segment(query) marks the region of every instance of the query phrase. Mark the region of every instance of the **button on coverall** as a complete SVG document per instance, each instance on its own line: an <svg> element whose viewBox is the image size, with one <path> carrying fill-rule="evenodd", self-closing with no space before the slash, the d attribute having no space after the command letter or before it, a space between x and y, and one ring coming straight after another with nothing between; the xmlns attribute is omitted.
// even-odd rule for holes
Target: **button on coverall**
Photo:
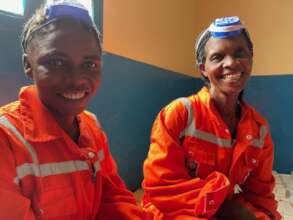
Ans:
<svg viewBox="0 0 293 220"><path fill-rule="evenodd" d="M83 112L77 116L80 130L80 136L77 145L59 126L51 114L40 102L34 86L22 88L19 97L19 101L6 105L0 109L0 219L7 220L32 220L36 219L73 220L88 220L127 219L131 220L144 219L142 210L136 206L135 198L127 189L117 173L116 166L109 151L106 136L91 113Z"/></svg>
<svg viewBox="0 0 293 220"><path fill-rule="evenodd" d="M212 103L208 89L204 87L198 94L185 98L179 98L162 109L155 121L152 129L150 150L144 164L144 179L143 184L144 192L143 205L145 210L156 219L172 220L212 219L224 200L233 197L241 202L254 213L259 220L268 220L273 217L278 220L280 219L273 193L275 182L272 174L273 154L274 156L273 145L266 121L250 106L241 101L241 119L237 128L237 137L233 141L227 127Z"/></svg>

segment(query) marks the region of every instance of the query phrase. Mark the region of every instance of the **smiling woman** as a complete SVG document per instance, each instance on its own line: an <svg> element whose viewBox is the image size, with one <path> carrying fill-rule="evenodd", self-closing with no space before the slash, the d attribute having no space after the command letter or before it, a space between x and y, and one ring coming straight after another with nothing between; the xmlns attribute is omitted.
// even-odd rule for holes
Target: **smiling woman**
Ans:
<svg viewBox="0 0 293 220"><path fill-rule="evenodd" d="M151 135L151 142L147 158L144 163L144 178L143 182L144 194L142 199L144 208L156 219L209 219L242 220L271 219L280 220L281 217L277 211L277 204L274 198L273 189L275 182L272 175L273 155L273 145L267 121L243 99L242 93L251 74L253 54L253 46L247 30L238 17L221 17L212 22L200 35L196 43L195 52L197 64L206 84L199 92L188 97L176 99L161 110L154 123Z"/></svg>
<svg viewBox="0 0 293 220"><path fill-rule="evenodd" d="M99 219L121 219L138 220L145 219L143 211L136 204L132 193L127 190L124 183L118 174L115 162L110 153L106 135L99 124L94 114L86 111L89 102L99 87L101 74L101 44L98 30L87 9L78 0L56 0L47 2L37 10L24 26L22 35L23 65L25 74L32 79L34 83L21 89L18 100L0 108L0 219L20 220L51 219L59 220L70 219L80 220Z"/></svg>

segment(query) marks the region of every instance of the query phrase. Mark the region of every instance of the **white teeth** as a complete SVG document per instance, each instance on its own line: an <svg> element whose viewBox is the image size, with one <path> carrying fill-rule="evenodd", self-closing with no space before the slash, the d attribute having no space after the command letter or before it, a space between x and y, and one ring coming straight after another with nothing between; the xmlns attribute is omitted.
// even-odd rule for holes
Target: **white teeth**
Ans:
<svg viewBox="0 0 293 220"><path fill-rule="evenodd" d="M236 73L228 74L225 74L223 77L226 79L239 79L241 77L242 73L240 72Z"/></svg>
<svg viewBox="0 0 293 220"><path fill-rule="evenodd" d="M76 92L74 93L62 93L62 96L68 99L75 100L80 99L84 97L86 93L84 92Z"/></svg>

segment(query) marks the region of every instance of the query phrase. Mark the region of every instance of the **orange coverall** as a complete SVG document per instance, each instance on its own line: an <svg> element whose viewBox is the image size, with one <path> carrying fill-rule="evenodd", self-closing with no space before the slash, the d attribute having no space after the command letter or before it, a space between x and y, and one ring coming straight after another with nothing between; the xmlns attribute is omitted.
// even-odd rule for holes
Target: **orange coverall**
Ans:
<svg viewBox="0 0 293 220"><path fill-rule="evenodd" d="M171 219L181 220L202 219L213 219L217 211L225 199L235 197L245 204L256 215L257 219L266 220L273 216L277 220L281 218L277 210L277 205L272 192L275 184L272 174L272 168L274 152L273 145L266 121L251 107L241 101L241 119L237 128L237 140L232 140L228 129L216 110L210 98L208 90L205 86L198 94L185 98L179 98L162 109L154 123L151 136L151 144L147 158L144 163L144 180L142 185L144 189L143 207L155 220L162 219L166 220Z"/></svg>
<svg viewBox="0 0 293 220"><path fill-rule="evenodd" d="M98 125L92 113L84 112L78 115L80 134L78 145L61 129L49 111L40 102L34 85L21 89L19 101L6 105L0 109L0 208L0 219L7 220L26 220L45 219L64 220L68 219L81 220L127 219L131 220L144 219L144 213L136 204L134 197L126 188L123 182L118 175L115 163L109 151L106 135Z"/></svg>

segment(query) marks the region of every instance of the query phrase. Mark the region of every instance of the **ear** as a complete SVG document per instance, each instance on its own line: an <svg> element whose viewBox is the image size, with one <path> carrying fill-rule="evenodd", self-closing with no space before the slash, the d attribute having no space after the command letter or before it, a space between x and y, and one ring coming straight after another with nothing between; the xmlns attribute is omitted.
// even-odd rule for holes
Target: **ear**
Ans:
<svg viewBox="0 0 293 220"><path fill-rule="evenodd" d="M204 77L207 77L207 74L205 68L205 64L201 63L200 65L199 63L199 69L200 71Z"/></svg>
<svg viewBox="0 0 293 220"><path fill-rule="evenodd" d="M28 54L24 53L22 57L23 66L24 70L24 72L29 78L33 79L33 73L30 61L29 62Z"/></svg>

